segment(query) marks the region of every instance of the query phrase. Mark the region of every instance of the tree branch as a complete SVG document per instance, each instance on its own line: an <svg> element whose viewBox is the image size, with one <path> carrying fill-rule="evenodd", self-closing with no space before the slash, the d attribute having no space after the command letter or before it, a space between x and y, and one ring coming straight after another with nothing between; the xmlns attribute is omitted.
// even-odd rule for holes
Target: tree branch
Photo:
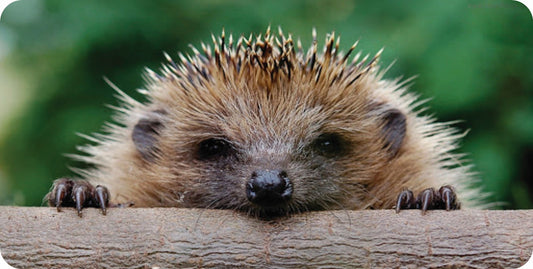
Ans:
<svg viewBox="0 0 533 269"><path fill-rule="evenodd" d="M379 267L394 268L400 266L430 267L449 266L484 268L516 268L526 263L533 251L533 210L499 211L464 210L448 212L444 211L435 211L422 215L420 211L412 210L396 213L390 210L340 211L311 212L273 220L261 220L233 211L221 210L162 208L139 208L111 209L105 217L97 209L84 209L82 219L70 208L58 213L54 208L16 207L0 207L0 251L5 260L15 268L29 268L52 267L56 268L133 267L137 268L214 267L241 267L280 268L308 266L313 267Z"/></svg>

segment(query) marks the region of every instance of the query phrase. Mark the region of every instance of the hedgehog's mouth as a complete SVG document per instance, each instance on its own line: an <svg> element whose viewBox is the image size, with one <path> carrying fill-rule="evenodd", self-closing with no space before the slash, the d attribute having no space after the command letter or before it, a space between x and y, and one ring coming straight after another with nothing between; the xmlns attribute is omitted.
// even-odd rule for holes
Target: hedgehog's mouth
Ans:
<svg viewBox="0 0 533 269"><path fill-rule="evenodd" d="M267 220L282 217L288 217L310 211L319 211L331 209L328 205L317 202L308 202L298 201L294 199L291 199L287 201L268 206L255 204L247 200L240 200L240 203L233 199L233 203L225 203L226 201L219 200L219 203L211 203L211 205L204 208L232 210L240 212L249 216Z"/></svg>
<svg viewBox="0 0 533 269"><path fill-rule="evenodd" d="M309 210L291 207L288 204L280 206L274 207L259 207L254 205L247 207L238 209L247 215L252 217L256 217L262 219L272 219L282 217L288 217L292 215L297 214L304 212Z"/></svg>
<svg viewBox="0 0 533 269"><path fill-rule="evenodd" d="M245 210L240 211L244 211L247 215L260 218L269 219L278 217L289 216L295 213L296 213L287 206L283 206L285 207L270 207L266 208L262 207L251 207Z"/></svg>
<svg viewBox="0 0 533 269"><path fill-rule="evenodd" d="M300 214L305 212L326 210L327 209L316 204L298 204L291 200L281 204L277 204L276 206L259 206L252 203L248 203L244 206L237 208L233 208L233 209L244 213L250 216L255 217L262 219L272 219L282 217L288 217L292 215Z"/></svg>

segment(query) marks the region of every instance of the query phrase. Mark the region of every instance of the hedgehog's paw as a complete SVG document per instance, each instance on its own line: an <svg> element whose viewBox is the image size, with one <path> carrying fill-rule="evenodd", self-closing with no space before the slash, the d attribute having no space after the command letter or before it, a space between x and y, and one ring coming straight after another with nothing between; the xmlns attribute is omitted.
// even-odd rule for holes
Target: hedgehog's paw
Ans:
<svg viewBox="0 0 533 269"><path fill-rule="evenodd" d="M100 185L94 186L86 181L80 180L72 180L68 178L61 178L54 181L51 191L47 194L45 198L50 206L56 207L58 211L61 211L61 207L75 207L80 217L82 217L81 210L86 207L92 207L101 208L102 214L106 215L106 210L109 204L109 193L107 188Z"/></svg>
<svg viewBox="0 0 533 269"><path fill-rule="evenodd" d="M398 196L396 206L396 210L397 214L401 209L421 209L423 214L428 210L443 209L448 210L446 211L460 209L460 203L458 202L456 194L454 188L448 185L446 185L441 187L438 191L433 188L429 188L421 191L415 200L413 193L409 190L405 190L401 192Z"/></svg>

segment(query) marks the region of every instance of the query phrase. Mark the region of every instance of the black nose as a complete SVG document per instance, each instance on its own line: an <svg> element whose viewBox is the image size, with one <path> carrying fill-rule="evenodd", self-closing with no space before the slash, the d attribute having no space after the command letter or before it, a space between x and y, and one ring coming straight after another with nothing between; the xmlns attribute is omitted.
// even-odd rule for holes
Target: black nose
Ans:
<svg viewBox="0 0 533 269"><path fill-rule="evenodd" d="M260 206L267 207L272 207L283 203L287 201L291 198L293 189L290 181L285 171L275 170L258 170L253 172L249 181L246 187L246 191L249 201Z"/></svg>

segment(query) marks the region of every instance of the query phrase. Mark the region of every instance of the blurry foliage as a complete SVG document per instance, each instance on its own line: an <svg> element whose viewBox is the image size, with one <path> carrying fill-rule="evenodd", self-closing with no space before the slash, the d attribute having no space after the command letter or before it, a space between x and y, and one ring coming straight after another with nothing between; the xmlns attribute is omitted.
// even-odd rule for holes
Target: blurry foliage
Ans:
<svg viewBox="0 0 533 269"><path fill-rule="evenodd" d="M61 154L75 152L75 145L87 143L74 133L90 133L100 131L103 122L110 120L111 110L103 104L117 104L112 91L101 78L106 76L130 95L140 98L134 90L144 85L140 74L145 66L157 70L163 60L163 50L175 56L178 51L190 52L188 44L199 45L201 41L210 42L210 33L218 33L224 28L235 35L263 32L269 24L300 37L305 47L310 44L311 28L315 26L321 39L333 29L342 36L341 45L346 50L355 40L360 40L359 50L372 55L385 46L381 62L384 67L395 61L386 77L419 75L411 88L425 98L432 98L430 111L442 121L462 119L456 126L463 131L470 129L462 148L476 166L484 190L493 193L490 201L504 201L503 208L533 208L533 22L527 9L518 2L510 1L419 0L415 1L303 1L213 1L117 1L23 0L8 6L0 25L0 42L11 42L13 48L2 62L29 84L32 97L21 114L14 115L0 138L0 204L39 205L54 178L72 175L67 166L84 166L66 158Z"/></svg>

